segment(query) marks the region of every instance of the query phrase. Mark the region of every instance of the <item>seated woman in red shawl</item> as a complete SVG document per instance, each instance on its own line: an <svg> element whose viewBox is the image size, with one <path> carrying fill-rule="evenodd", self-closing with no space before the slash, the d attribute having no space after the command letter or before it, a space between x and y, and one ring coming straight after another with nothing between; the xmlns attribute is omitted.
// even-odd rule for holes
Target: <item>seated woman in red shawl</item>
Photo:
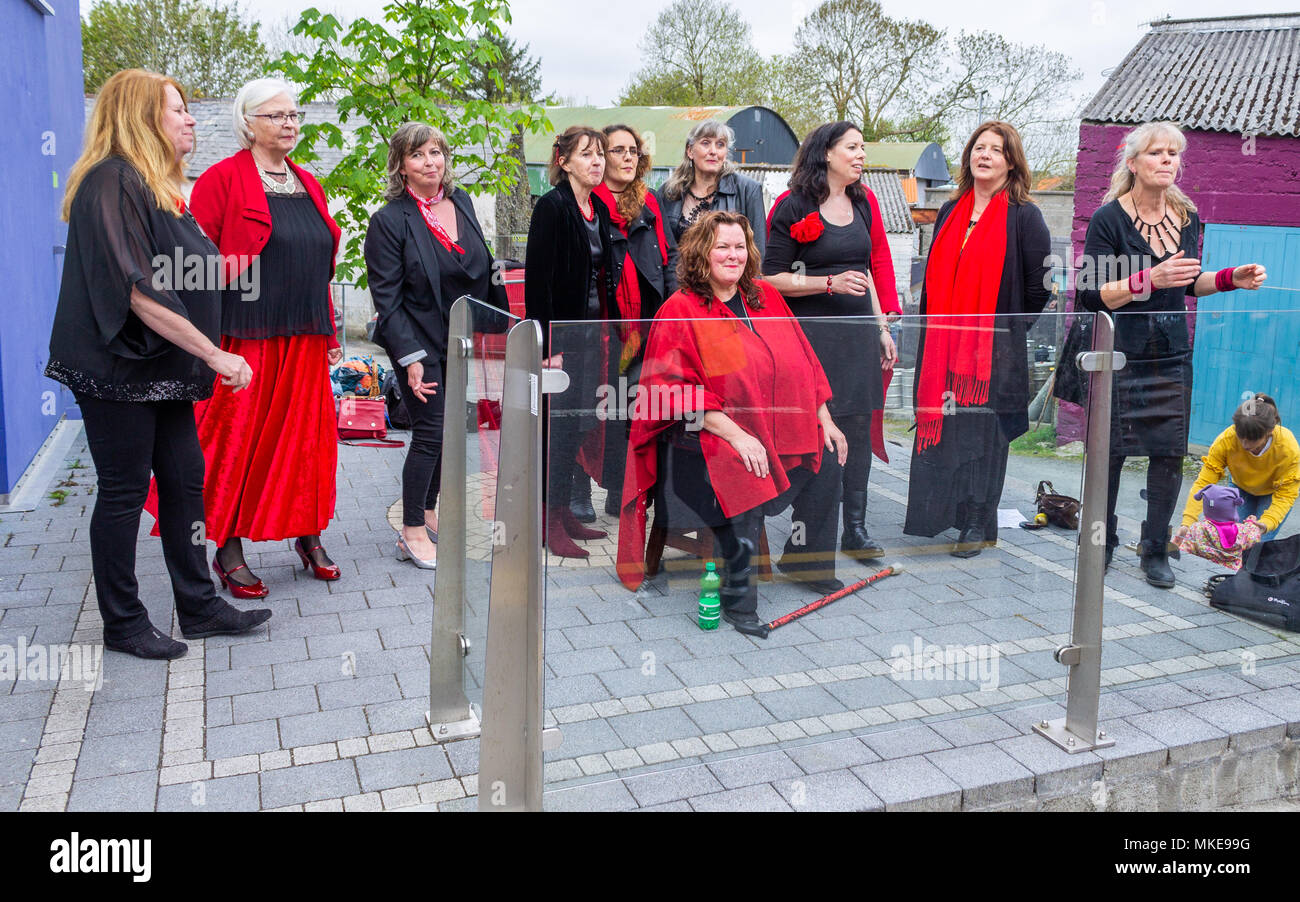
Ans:
<svg viewBox="0 0 1300 902"><path fill-rule="evenodd" d="M677 273L681 288L664 303L650 329L638 398L633 411L619 535L618 573L629 589L643 581L647 507L662 466L672 472L672 493L713 530L725 565L721 595L723 617L742 633L759 634L756 587L751 585L749 563L767 515L776 515L793 504L794 528L777 568L822 595L843 587L834 576L836 521L847 442L827 411L831 392L819 361L779 292L758 278L759 258L748 220L738 212L709 211L681 237Z"/></svg>

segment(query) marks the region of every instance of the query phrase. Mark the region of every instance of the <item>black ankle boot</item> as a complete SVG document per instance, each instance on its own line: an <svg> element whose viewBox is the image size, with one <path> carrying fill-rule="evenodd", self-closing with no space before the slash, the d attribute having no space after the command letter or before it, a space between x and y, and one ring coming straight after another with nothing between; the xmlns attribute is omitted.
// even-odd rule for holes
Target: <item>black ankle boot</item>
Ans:
<svg viewBox="0 0 1300 902"><path fill-rule="evenodd" d="M571 495L570 509L577 520L581 523L593 523L597 517L591 502L591 482L585 473L580 473L574 477L573 487Z"/></svg>
<svg viewBox="0 0 1300 902"><path fill-rule="evenodd" d="M1167 525L1157 530L1151 529L1145 520L1142 525L1140 548L1141 558L1140 566L1146 575L1147 583L1160 588L1172 588L1175 584L1175 577L1169 564L1167 546L1169 538L1169 530Z"/></svg>
<svg viewBox="0 0 1300 902"><path fill-rule="evenodd" d="M755 550L752 542L746 538L739 538L739 547L735 555L725 561L722 584L719 590L719 596L723 614L727 614L728 608L734 608L745 601L751 590L751 558ZM728 622L735 622L731 617L727 617Z"/></svg>
<svg viewBox="0 0 1300 902"><path fill-rule="evenodd" d="M842 504L843 530L840 549L846 554L857 559L869 559L881 557L884 552L883 546L870 537L865 525L867 495L865 491L845 491Z"/></svg>
<svg viewBox="0 0 1300 902"><path fill-rule="evenodd" d="M1116 547L1119 545L1117 518L1113 516L1108 519L1104 562L1106 571L1111 565Z"/></svg>
<svg viewBox="0 0 1300 902"><path fill-rule="evenodd" d="M986 534L985 525L986 515L983 507L972 504L967 507L968 512L965 526L961 530L956 544L950 553L954 557L965 559L972 558L978 555L983 548L992 546L996 542L988 541Z"/></svg>

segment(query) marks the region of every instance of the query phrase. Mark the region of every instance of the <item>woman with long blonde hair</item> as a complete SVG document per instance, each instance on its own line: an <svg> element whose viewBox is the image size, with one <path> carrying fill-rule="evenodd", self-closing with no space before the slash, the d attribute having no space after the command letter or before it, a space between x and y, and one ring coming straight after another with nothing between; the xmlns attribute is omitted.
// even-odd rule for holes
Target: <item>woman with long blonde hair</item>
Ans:
<svg viewBox="0 0 1300 902"><path fill-rule="evenodd" d="M47 376L70 387L80 408L99 483L88 536L106 647L145 658L175 658L188 649L154 627L139 596L135 574L136 534L152 471L158 485L160 534L183 635L187 638L243 633L268 620L271 610L239 611L217 597L207 571L205 542L193 540L196 523L202 535L204 463L197 436L192 402L211 396L215 376L236 391L250 385L253 375L244 359L220 349L220 257L184 205L181 161L194 147L194 124L181 87L170 77L128 69L109 78L98 95L82 154L70 174L63 208L69 227L62 283L52 330Z"/></svg>
<svg viewBox="0 0 1300 902"><path fill-rule="evenodd" d="M735 144L734 130L721 121L710 119L696 124L686 139L683 159L658 191L658 201L675 240L680 241L685 230L710 210L738 212L746 216L751 226L760 260L766 247L765 210L762 187L757 181L739 173L736 164L729 157L730 148Z"/></svg>
<svg viewBox="0 0 1300 902"><path fill-rule="evenodd" d="M1141 527L1141 568L1150 584L1166 589L1175 585L1166 546L1182 480L1182 461L1186 454L1192 378L1186 299L1237 289L1257 290L1267 278L1263 265L1249 264L1226 268L1216 273L1202 272L1197 253L1201 227L1195 204L1177 185L1187 141L1175 122L1151 122L1131 130L1119 146L1116 165L1103 205L1090 218L1078 277L1077 303L1085 310L1115 312L1115 349L1127 355L1126 367L1115 372L1107 515L1106 562L1108 567L1119 540L1115 510L1124 460L1130 456L1149 457L1146 481L1147 516Z"/></svg>

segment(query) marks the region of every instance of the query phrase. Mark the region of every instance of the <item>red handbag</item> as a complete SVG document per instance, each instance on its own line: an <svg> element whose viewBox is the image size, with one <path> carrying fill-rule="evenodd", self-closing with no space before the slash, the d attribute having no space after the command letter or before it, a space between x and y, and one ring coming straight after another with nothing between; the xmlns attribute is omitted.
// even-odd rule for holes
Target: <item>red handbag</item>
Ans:
<svg viewBox="0 0 1300 902"><path fill-rule="evenodd" d="M342 443L360 446L392 448L403 447L404 441L386 439L386 403L383 397L374 398L344 397L339 400L337 419L338 438Z"/></svg>

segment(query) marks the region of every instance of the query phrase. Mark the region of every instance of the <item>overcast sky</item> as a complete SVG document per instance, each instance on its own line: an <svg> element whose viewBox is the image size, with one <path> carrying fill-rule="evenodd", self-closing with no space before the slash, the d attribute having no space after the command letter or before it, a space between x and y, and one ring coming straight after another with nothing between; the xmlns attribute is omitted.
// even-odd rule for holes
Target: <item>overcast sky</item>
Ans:
<svg viewBox="0 0 1300 902"><path fill-rule="evenodd" d="M954 34L961 30L994 30L1013 42L1043 45L1070 55L1084 75L1076 90L1090 97L1146 31L1145 23L1170 16L1178 19L1233 14L1288 12L1300 4L1300 0L1246 0L1246 6L1226 8L1222 0L1040 0L1002 4L972 2L968 0L880 0L887 14L896 18L921 18ZM530 44L532 54L541 58L544 90L585 104L612 105L640 63L637 44L645 29L670 0L599 4L550 0L515 0L511 4L513 23L506 29L515 40ZM804 14L817 6L817 0L732 0L753 27L755 46L765 55L790 51L792 36ZM254 9L265 29L311 5L311 0L258 0L254 5L242 4L245 10ZM314 5L352 17L380 18L384 0L316 0ZM82 0L83 11L91 5Z"/></svg>

